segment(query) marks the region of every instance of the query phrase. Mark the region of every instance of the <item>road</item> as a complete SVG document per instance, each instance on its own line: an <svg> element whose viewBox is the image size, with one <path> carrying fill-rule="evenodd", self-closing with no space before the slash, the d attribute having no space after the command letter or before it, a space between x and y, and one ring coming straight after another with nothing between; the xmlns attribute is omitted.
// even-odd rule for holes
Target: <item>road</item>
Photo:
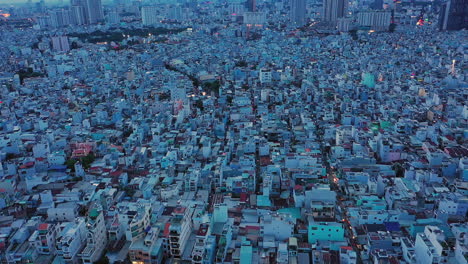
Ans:
<svg viewBox="0 0 468 264"><path fill-rule="evenodd" d="M323 163L326 167L327 176L330 186L331 190L334 190L337 194L337 204L335 210L335 215L339 214L339 215L343 216L341 220L344 226L345 230L345 236L348 240L351 246L356 253L357 257L357 263L363 263L360 253L361 251L357 246L357 240L354 236L347 213L347 205L343 204L342 198L346 196L339 187L339 180L336 176L336 169L330 166L328 153L325 153L326 148L325 144L326 142L323 138L324 133L324 129L321 125L317 130L317 134L319 139L321 151L323 158ZM337 212L339 207L340 208L339 212Z"/></svg>

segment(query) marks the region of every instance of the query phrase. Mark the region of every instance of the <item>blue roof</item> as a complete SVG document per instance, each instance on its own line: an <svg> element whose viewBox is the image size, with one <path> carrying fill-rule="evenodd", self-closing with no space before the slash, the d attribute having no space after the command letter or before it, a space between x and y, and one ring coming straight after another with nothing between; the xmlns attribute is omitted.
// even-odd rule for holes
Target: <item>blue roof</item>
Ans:
<svg viewBox="0 0 468 264"><path fill-rule="evenodd" d="M252 263L252 257L253 251L252 246L243 246L241 247L240 256L240 263L243 264L248 264Z"/></svg>
<svg viewBox="0 0 468 264"><path fill-rule="evenodd" d="M52 164L51 166L50 164L49 170L61 170L63 171L67 169L67 166L66 165L62 165Z"/></svg>
<svg viewBox="0 0 468 264"><path fill-rule="evenodd" d="M257 206L264 207L270 207L271 205L271 201L270 201L268 196L260 195L258 195L257 198Z"/></svg>
<svg viewBox="0 0 468 264"><path fill-rule="evenodd" d="M385 228L386 226L387 231L391 232L395 232L400 231L400 224L397 222L384 222Z"/></svg>

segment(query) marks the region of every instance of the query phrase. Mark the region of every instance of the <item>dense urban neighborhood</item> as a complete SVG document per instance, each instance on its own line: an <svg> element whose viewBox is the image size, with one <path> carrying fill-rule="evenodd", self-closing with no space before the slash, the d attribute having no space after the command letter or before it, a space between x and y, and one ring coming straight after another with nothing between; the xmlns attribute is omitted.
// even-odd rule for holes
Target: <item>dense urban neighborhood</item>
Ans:
<svg viewBox="0 0 468 264"><path fill-rule="evenodd" d="M279 264L394 264L468 264L468 31L468 0L429 1L277 0L156 1L102 0L26 1L0 4L0 263L13 264L33 263L46 264L110 263Z"/></svg>

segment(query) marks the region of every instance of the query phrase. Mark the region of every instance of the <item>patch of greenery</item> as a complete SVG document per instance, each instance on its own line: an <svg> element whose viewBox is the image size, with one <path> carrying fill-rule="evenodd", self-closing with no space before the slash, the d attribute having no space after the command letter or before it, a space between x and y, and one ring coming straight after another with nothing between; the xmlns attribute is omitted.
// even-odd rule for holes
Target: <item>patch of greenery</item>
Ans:
<svg viewBox="0 0 468 264"><path fill-rule="evenodd" d="M214 80L216 81L208 82L203 83L203 89L210 92L214 92L215 94L219 94L220 82L219 80Z"/></svg>
<svg viewBox="0 0 468 264"><path fill-rule="evenodd" d="M65 163L66 166L73 172L75 171L75 167L74 167L77 162L80 161L84 169L89 169L91 165L95 160L95 156L93 152L90 152L89 154L83 157L76 159L68 159Z"/></svg>
<svg viewBox="0 0 468 264"><path fill-rule="evenodd" d="M180 28L170 29L159 27L156 28L152 27L147 28L129 29L117 29L114 31L106 31L106 32L98 30L90 33L72 33L67 36L71 37L75 37L79 39L83 42L97 43L100 42L120 42L124 40L128 36L148 37L150 33L153 36L169 34L176 34L182 32L186 30L186 28Z"/></svg>
<svg viewBox="0 0 468 264"><path fill-rule="evenodd" d="M349 34L350 34L353 40L358 40L357 30L355 29L351 29L353 30L349 30Z"/></svg>
<svg viewBox="0 0 468 264"><path fill-rule="evenodd" d="M164 92L166 93L161 93L159 96L159 100L162 101L169 100L171 96L170 95L168 92Z"/></svg>
<svg viewBox="0 0 468 264"><path fill-rule="evenodd" d="M43 73L35 72L34 72L32 68L27 68L27 70L21 70L18 72L16 73L18 74L20 79L20 83L23 84L24 80L24 79L29 78L39 77L43 77L44 75Z"/></svg>
<svg viewBox="0 0 468 264"><path fill-rule="evenodd" d="M237 61L235 65L237 67L247 67L248 65L246 61L242 60L238 61Z"/></svg>
<svg viewBox="0 0 468 264"><path fill-rule="evenodd" d="M203 102L200 98L199 100L195 101L195 107L199 108L202 112L204 109Z"/></svg>

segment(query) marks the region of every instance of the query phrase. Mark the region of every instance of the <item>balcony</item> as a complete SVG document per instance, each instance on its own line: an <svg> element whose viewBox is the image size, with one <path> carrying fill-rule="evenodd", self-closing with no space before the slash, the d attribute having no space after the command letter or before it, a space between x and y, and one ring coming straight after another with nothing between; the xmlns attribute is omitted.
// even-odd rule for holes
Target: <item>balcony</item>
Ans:
<svg viewBox="0 0 468 264"><path fill-rule="evenodd" d="M178 249L180 245L177 243L171 243L171 248L174 249Z"/></svg>

